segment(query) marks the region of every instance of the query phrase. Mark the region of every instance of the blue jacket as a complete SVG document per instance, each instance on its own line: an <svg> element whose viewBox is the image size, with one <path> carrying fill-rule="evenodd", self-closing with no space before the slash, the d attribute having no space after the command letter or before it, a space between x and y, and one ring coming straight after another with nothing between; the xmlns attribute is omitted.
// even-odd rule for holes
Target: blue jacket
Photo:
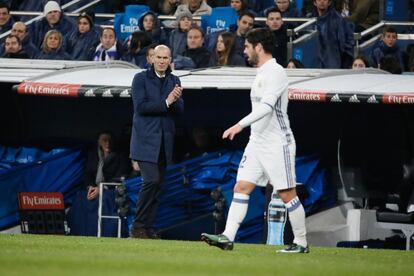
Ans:
<svg viewBox="0 0 414 276"><path fill-rule="evenodd" d="M23 40L22 43L22 49L28 54L30 58L34 58L39 52L39 50L32 42L28 34Z"/></svg>
<svg viewBox="0 0 414 276"><path fill-rule="evenodd" d="M179 55L183 55L183 54L186 49L187 43L187 33L182 31L177 28L173 30L172 30L170 34L169 33L168 43L167 43L171 50L173 59Z"/></svg>
<svg viewBox="0 0 414 276"><path fill-rule="evenodd" d="M8 21L2 26L0 26L0 34L2 34L12 29L13 24L15 23L13 17L10 17ZM5 38L2 39L5 41Z"/></svg>
<svg viewBox="0 0 414 276"><path fill-rule="evenodd" d="M402 53L397 45L395 45L392 47L387 46L382 40L381 40L376 43L376 44L370 53L369 58L370 65L375 68L378 68L381 58L388 56L391 56L395 58L400 64L402 70L406 69L405 68L405 64L403 60L403 56Z"/></svg>
<svg viewBox="0 0 414 276"><path fill-rule="evenodd" d="M48 53L41 51L35 56L35 59L39 59L54 60L70 60L70 57L61 47L55 51L51 51Z"/></svg>
<svg viewBox="0 0 414 276"><path fill-rule="evenodd" d="M176 84L181 85L179 78L171 74L171 70L167 71L163 85L152 68L135 75L132 84L132 95L134 112L130 148L130 158L134 160L157 163L162 143L164 144L165 154L167 163L170 163L172 159L173 146L175 131L174 115L183 113L184 105L182 98L179 99L168 108L165 101L169 93L172 91Z"/></svg>
<svg viewBox="0 0 414 276"><path fill-rule="evenodd" d="M145 48L141 49L138 53L133 54L129 52L125 53L121 58L121 60L129 62L136 65L140 68L145 69L149 67L146 56L147 50L146 46Z"/></svg>
<svg viewBox="0 0 414 276"><path fill-rule="evenodd" d="M151 11L148 11L141 16L138 23L139 29L139 30L144 31L143 20L146 14L152 14L154 17L154 27L152 31L150 34L153 43L157 43L162 44L166 43L167 38L164 30L161 26L161 25L160 21L155 13Z"/></svg>
<svg viewBox="0 0 414 276"><path fill-rule="evenodd" d="M318 40L317 67L320 68L349 68L352 63L354 41L353 32L350 26L334 8L330 8L328 12L317 19Z"/></svg>
<svg viewBox="0 0 414 276"><path fill-rule="evenodd" d="M76 26L75 22L71 19L62 14L60 19L58 23L51 27L45 17L39 21L37 21L30 25L29 30L31 38L33 43L36 47L41 48L45 34L50 30L55 29L61 32L63 37L64 37L73 32L76 31ZM65 43L67 41L64 39Z"/></svg>
<svg viewBox="0 0 414 276"><path fill-rule="evenodd" d="M100 41L100 29L96 28L92 28L89 32L85 33L81 33L77 30L73 32L68 36L66 38L66 50L71 57L72 60L91 60L95 52L96 48Z"/></svg>

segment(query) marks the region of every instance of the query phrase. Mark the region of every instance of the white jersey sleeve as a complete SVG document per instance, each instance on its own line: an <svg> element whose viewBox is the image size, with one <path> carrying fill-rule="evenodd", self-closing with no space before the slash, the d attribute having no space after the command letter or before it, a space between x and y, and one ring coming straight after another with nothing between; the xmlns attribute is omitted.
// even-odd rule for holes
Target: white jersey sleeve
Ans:
<svg viewBox="0 0 414 276"><path fill-rule="evenodd" d="M275 106L278 99L281 95L286 89L288 85L287 79L283 71L283 75L279 74L275 69L271 67L272 68L263 68L259 74L261 75L260 78L263 83L258 87L253 87L253 89L260 89L262 90L260 103L253 109L253 111L237 123L243 128L249 126L255 122L261 119L272 112Z"/></svg>

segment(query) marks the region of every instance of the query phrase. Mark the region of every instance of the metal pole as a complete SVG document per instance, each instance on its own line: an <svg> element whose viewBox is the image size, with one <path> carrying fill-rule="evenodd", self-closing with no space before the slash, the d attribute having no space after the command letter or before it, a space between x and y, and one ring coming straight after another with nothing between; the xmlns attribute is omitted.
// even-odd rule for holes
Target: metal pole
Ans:
<svg viewBox="0 0 414 276"><path fill-rule="evenodd" d="M99 183L99 197L98 214L98 220L97 237L101 237L101 233L102 215L102 210L103 188L103 184L101 183Z"/></svg>

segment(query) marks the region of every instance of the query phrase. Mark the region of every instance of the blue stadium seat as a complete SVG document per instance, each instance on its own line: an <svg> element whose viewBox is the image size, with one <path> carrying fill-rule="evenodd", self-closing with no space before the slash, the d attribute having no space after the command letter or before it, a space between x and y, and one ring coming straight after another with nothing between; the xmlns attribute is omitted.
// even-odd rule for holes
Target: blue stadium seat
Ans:
<svg viewBox="0 0 414 276"><path fill-rule="evenodd" d="M306 69L307 68L316 68L317 62L317 42L318 36L316 35L312 35L312 36L305 40L298 43L293 46L293 58L297 59L303 63Z"/></svg>
<svg viewBox="0 0 414 276"><path fill-rule="evenodd" d="M408 21L410 17L410 6L409 1L405 0L385 0L384 3L384 19L388 21Z"/></svg>
<svg viewBox="0 0 414 276"><path fill-rule="evenodd" d="M149 11L149 7L146 5L129 5L125 7L125 13L116 13L115 15L114 28L118 39L122 41L124 40L135 31L139 29L138 25L139 19L143 13Z"/></svg>
<svg viewBox="0 0 414 276"><path fill-rule="evenodd" d="M217 7L212 9L211 15L203 15L201 18L201 26L207 35L212 33L223 30L229 30L229 26L236 24L238 17L236 12L233 8L229 7Z"/></svg>

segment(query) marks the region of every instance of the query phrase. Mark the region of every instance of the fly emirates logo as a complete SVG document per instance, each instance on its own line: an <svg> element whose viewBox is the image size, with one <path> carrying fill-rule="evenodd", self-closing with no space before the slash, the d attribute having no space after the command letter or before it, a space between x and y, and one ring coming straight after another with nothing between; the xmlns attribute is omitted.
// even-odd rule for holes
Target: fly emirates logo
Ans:
<svg viewBox="0 0 414 276"><path fill-rule="evenodd" d="M70 95L70 88L68 87L59 87L49 86L35 85L31 85L29 84L24 87L24 93L27 94L31 94L38 95L36 94L45 95Z"/></svg>
<svg viewBox="0 0 414 276"><path fill-rule="evenodd" d="M383 96L383 101L384 103L393 104L414 104L414 95L392 95L388 94Z"/></svg>
<svg viewBox="0 0 414 276"><path fill-rule="evenodd" d="M63 203L62 202L61 198L56 197L52 197L42 196L41 197L37 196L26 196L26 195L22 197L22 200L24 205L28 205L33 207L39 205L54 205L60 205Z"/></svg>

